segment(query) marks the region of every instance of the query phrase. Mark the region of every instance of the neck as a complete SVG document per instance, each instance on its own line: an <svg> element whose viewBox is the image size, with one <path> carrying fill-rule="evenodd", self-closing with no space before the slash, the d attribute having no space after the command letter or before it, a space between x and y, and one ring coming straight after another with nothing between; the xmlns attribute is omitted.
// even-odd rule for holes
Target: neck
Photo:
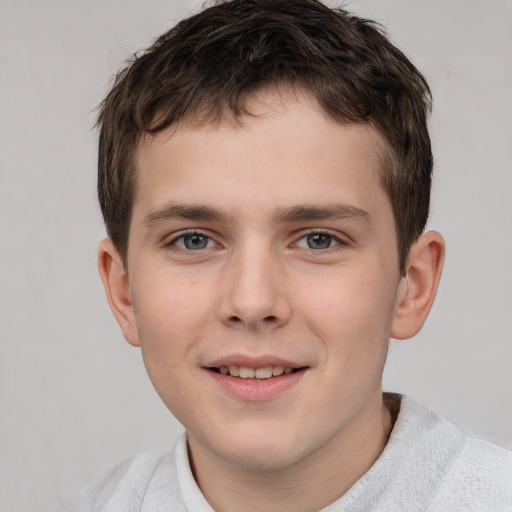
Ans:
<svg viewBox="0 0 512 512"><path fill-rule="evenodd" d="M242 467L224 461L202 447L189 435L189 454L195 478L200 488L207 500L217 512L229 512L243 510L248 512L259 511L275 512L285 510L293 510L297 512L308 512L317 511L327 506L343 495L373 464L385 446L392 427L392 418L388 408L384 405L380 389L378 395L368 400L358 413L346 426L315 452L287 467L268 471Z"/></svg>

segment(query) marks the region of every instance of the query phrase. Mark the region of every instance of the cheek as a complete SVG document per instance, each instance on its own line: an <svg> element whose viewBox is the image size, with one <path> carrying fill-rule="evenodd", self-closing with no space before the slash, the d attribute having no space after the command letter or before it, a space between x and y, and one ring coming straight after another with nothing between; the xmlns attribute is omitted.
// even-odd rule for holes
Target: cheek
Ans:
<svg viewBox="0 0 512 512"><path fill-rule="evenodd" d="M389 280L372 278L372 271L359 272L352 269L350 273L344 273L337 276L332 275L322 283L317 281L315 286L306 286L300 294L306 298L303 309L308 326L325 343L326 357L339 359L342 355L348 369L352 365L358 366L362 360L381 358L387 349L395 301L395 288Z"/></svg>
<svg viewBox="0 0 512 512"><path fill-rule="evenodd" d="M175 337L201 324L204 316L211 309L212 297L209 291L211 287L207 281L184 273L170 272L155 272L146 276L142 276L135 284L132 296L144 333L158 335L156 341L163 335Z"/></svg>
<svg viewBox="0 0 512 512"><path fill-rule="evenodd" d="M153 386L162 400L171 412L182 422L187 422L190 404L200 400L199 391L196 387L190 385L189 379L194 377L190 372L190 362L194 360L194 352L196 347L201 345L204 334L202 330L205 315L201 308L201 302L191 294L180 294L169 291L158 293L154 290L149 289L145 291L152 299L144 301L145 306L138 309L136 314L142 355L145 367Z"/></svg>
<svg viewBox="0 0 512 512"><path fill-rule="evenodd" d="M158 279L149 279L140 281L141 286L136 286L133 294L136 319L142 353L146 367L151 378L160 376L173 375L183 365L183 361L190 359L190 355L201 342L202 338L207 330L205 326L211 317L212 299L204 286L198 286L196 281L182 277L164 276L160 275Z"/></svg>

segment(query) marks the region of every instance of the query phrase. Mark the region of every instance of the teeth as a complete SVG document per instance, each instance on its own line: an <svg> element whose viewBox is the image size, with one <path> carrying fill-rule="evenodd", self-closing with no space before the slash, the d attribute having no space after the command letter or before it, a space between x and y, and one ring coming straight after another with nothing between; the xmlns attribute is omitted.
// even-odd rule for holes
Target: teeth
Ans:
<svg viewBox="0 0 512 512"><path fill-rule="evenodd" d="M225 365L218 368L221 375L229 375L233 377L239 377L243 379L268 379L285 374L289 374L293 372L294 368L288 368L276 366L274 367L267 367L255 368L232 366L226 367Z"/></svg>
<svg viewBox="0 0 512 512"><path fill-rule="evenodd" d="M244 378L242 379L249 378L254 378L255 376L255 370L251 368L244 367L240 367L238 373L239 377Z"/></svg>
<svg viewBox="0 0 512 512"><path fill-rule="evenodd" d="M266 367L262 368L259 368L255 370L255 377L259 379L266 379L270 378L273 374L272 369L271 367Z"/></svg>

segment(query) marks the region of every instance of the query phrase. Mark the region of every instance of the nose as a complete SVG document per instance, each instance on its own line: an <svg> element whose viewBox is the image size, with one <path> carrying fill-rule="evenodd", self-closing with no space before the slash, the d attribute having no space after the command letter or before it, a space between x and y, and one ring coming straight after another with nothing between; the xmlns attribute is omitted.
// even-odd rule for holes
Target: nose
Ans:
<svg viewBox="0 0 512 512"><path fill-rule="evenodd" d="M221 271L220 300L218 310L221 322L231 327L259 331L276 329L285 325L289 322L291 313L291 305L287 298L286 273L283 264L275 254L269 249L254 245L233 253Z"/></svg>

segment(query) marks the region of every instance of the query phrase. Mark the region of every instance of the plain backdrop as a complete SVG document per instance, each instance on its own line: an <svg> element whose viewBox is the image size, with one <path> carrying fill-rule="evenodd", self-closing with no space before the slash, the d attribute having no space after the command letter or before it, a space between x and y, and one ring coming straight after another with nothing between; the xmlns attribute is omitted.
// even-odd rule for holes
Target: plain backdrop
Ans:
<svg viewBox="0 0 512 512"><path fill-rule="evenodd" d="M95 196L96 143L95 110L116 70L135 50L148 46L156 36L199 7L195 0L73 0L0 0L0 198L2 239L0 277L1 302L0 407L0 512L40 512L50 503L82 487L100 469L150 446L171 447L181 428L157 397L146 375L138 350L125 343L108 307L96 269L96 247L104 232ZM423 332L413 340L391 343L384 388L408 394L473 434L512 448L512 228L512 148L512 2L508 0L353 0L345 4L348 9L381 22L429 80L435 97L431 128L436 163L430 227L445 234L448 257L437 301Z"/></svg>

